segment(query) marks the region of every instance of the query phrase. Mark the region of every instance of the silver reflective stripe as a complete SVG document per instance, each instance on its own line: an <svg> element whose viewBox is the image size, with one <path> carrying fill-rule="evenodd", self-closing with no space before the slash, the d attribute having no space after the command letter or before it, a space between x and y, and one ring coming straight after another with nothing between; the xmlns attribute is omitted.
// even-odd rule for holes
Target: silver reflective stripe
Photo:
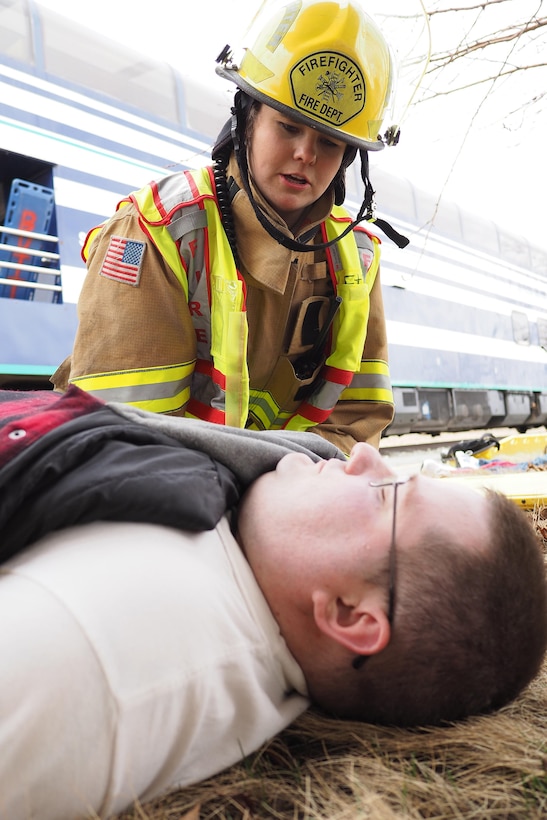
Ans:
<svg viewBox="0 0 547 820"><path fill-rule="evenodd" d="M203 404L210 406L219 411L225 412L225 391L208 376L205 374L194 371L192 387L192 397Z"/></svg>
<svg viewBox="0 0 547 820"><path fill-rule="evenodd" d="M330 251L331 258L334 272L337 272L341 270L342 266L341 256L339 251L338 244L334 244L336 245L331 246Z"/></svg>
<svg viewBox="0 0 547 820"><path fill-rule="evenodd" d="M165 399L172 398L178 395L189 387L192 376L190 375L185 378L176 380L169 382L163 382L141 385L125 386L100 389L94 389L89 392L105 401L117 401L125 403L131 403Z"/></svg>
<svg viewBox="0 0 547 820"><path fill-rule="evenodd" d="M388 375L374 373L356 373L353 377L349 387L354 388L369 388L391 390L391 381Z"/></svg>
<svg viewBox="0 0 547 820"><path fill-rule="evenodd" d="M186 172L179 172L167 176L158 182L158 189L165 212L168 213L180 203L194 199L194 194L186 176Z"/></svg>
<svg viewBox="0 0 547 820"><path fill-rule="evenodd" d="M362 231L356 231L353 233L357 246L360 248L370 250L372 253L374 250L374 244L370 237L366 233Z"/></svg>
<svg viewBox="0 0 547 820"><path fill-rule="evenodd" d="M346 389L346 385L336 383L328 381L324 381L320 388L312 394L312 395L307 401L307 403L321 410L329 410L334 408L338 401L341 393Z"/></svg>
<svg viewBox="0 0 547 820"><path fill-rule="evenodd" d="M201 229L207 227L207 215L205 211L196 206L187 206L181 211L180 215L176 216L166 227L173 240L177 241L182 238L185 234L195 230Z"/></svg>

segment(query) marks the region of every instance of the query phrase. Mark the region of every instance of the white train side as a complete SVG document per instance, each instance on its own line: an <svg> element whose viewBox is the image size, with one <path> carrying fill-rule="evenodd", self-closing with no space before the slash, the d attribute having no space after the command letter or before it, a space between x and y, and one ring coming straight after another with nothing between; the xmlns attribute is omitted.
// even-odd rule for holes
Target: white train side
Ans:
<svg viewBox="0 0 547 820"><path fill-rule="evenodd" d="M0 0L0 387L45 387L53 370L70 351L77 324L76 301L86 271L79 253L86 232L112 213L118 201L130 191L171 171L201 166L209 161L211 144L229 112L232 93L219 82L213 91L157 61L149 60L85 30L27 0ZM536 427L547 423L547 252L450 203L436 208L434 200L405 181L375 168L372 157L372 182L377 191L378 212L412 240L402 251L383 238L382 282L390 344L390 364L396 407L391 433L453 431L499 426ZM360 202L357 167L349 169L347 205L353 210Z"/></svg>

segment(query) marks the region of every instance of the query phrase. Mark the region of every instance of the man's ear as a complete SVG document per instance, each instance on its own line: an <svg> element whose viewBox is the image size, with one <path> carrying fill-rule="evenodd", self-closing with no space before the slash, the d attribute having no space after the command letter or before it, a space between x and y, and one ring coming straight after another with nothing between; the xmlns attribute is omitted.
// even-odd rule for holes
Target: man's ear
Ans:
<svg viewBox="0 0 547 820"><path fill-rule="evenodd" d="M332 597L324 591L316 591L313 596L313 610L315 623L321 632L356 655L373 655L384 649L390 638L390 625L386 614L380 603L375 601L374 593L368 595L364 593L355 603L346 602L339 597Z"/></svg>

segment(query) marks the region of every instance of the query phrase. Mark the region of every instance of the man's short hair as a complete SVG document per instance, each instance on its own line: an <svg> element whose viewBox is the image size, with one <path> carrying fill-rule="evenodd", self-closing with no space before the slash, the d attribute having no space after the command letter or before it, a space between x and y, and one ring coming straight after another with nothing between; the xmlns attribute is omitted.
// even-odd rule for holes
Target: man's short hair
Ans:
<svg viewBox="0 0 547 820"><path fill-rule="evenodd" d="M456 533L448 542L440 529L429 533L423 543L397 553L397 599L392 637L385 650L368 658L360 670L352 670L351 663L322 680L308 681L313 698L319 705L340 717L400 726L436 724L494 710L513 700L538 672L547 646L547 598L544 560L539 540L525 513L501 494L489 492L487 497L491 534L489 544L482 550L463 549Z"/></svg>

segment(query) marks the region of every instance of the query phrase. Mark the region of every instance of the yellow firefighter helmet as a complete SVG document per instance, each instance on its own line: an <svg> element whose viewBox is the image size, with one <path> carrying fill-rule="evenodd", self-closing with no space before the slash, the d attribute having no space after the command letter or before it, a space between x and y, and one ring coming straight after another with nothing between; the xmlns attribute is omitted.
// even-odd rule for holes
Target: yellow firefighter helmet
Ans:
<svg viewBox="0 0 547 820"><path fill-rule="evenodd" d="M246 47L239 66L232 62L231 51L226 50L219 58L218 74L232 81L251 97L354 147L366 150L380 150L384 145L380 132L391 98L394 69L392 52L374 19L363 11L359 3L352 0L297 0L274 7L267 3L248 33L255 38L251 46Z"/></svg>

